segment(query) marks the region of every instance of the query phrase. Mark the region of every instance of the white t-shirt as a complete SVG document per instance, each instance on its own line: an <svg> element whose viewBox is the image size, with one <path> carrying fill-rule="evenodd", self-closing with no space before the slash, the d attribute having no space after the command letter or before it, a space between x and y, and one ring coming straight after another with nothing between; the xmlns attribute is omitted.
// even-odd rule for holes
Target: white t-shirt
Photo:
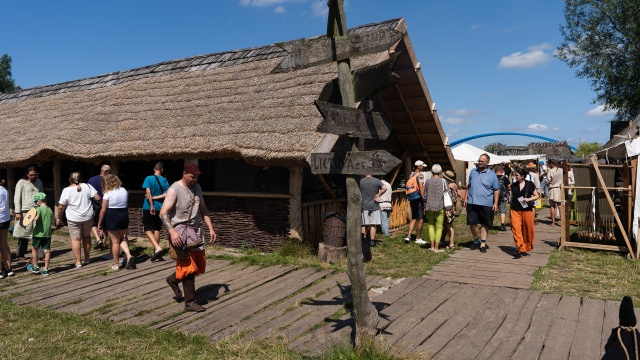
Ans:
<svg viewBox="0 0 640 360"><path fill-rule="evenodd" d="M60 205L66 206L66 210L65 213L67 220L75 222L81 222L93 219L94 214L90 199L97 194L96 190L85 183L80 183L81 189L79 193L76 186L67 187L63 189L59 202Z"/></svg>
<svg viewBox="0 0 640 360"><path fill-rule="evenodd" d="M10 221L9 198L9 194L8 190L4 187L0 185L0 223L4 223L5 222Z"/></svg>
<svg viewBox="0 0 640 360"><path fill-rule="evenodd" d="M127 208L128 200L128 193L124 187L120 187L113 190L107 192L103 194L103 199L108 201L108 208L114 208L112 209L121 208Z"/></svg>

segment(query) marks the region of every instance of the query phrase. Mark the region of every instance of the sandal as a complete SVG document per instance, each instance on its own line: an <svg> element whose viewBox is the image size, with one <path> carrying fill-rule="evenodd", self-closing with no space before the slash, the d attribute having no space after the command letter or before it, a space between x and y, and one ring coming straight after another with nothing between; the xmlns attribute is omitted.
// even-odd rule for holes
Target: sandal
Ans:
<svg viewBox="0 0 640 360"><path fill-rule="evenodd" d="M120 268L119 265L113 265L110 267L110 271L119 271Z"/></svg>

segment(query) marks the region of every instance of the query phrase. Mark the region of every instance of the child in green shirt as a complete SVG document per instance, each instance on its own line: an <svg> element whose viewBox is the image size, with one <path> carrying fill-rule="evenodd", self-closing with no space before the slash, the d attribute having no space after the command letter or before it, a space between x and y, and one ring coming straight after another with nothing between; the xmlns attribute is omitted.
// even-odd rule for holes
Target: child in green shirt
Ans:
<svg viewBox="0 0 640 360"><path fill-rule="evenodd" d="M36 215L33 220L35 224L33 232L32 245L32 258L33 264L27 265L27 270L37 274L41 272L38 266L38 248L42 248L45 254L44 261L44 267L41 273L44 277L49 275L48 271L50 260L50 249L52 229L51 230L52 211L46 204L46 193L39 192L34 195L34 202L37 204Z"/></svg>

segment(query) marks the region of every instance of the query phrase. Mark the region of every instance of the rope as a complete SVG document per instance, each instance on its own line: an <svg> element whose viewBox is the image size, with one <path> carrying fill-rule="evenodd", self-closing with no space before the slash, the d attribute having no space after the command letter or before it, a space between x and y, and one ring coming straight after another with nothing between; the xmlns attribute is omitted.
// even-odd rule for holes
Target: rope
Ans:
<svg viewBox="0 0 640 360"><path fill-rule="evenodd" d="M638 341L636 333L637 323L636 325L632 327L628 327L620 326L617 331L617 336L620 343L626 355L626 360L631 360L628 351L625 346L622 340L621 335L621 330L632 332L634 341L635 349L635 360L640 360L639 358L638 349Z"/></svg>

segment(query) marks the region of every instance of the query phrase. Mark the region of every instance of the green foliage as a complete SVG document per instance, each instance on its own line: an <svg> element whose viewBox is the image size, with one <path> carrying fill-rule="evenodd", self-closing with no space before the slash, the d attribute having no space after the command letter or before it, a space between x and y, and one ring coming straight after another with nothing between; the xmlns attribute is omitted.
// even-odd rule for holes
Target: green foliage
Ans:
<svg viewBox="0 0 640 360"><path fill-rule="evenodd" d="M0 93L9 93L15 91L20 90L20 87L16 85L14 80L12 79L11 66L12 59L8 54L4 54L0 59Z"/></svg>
<svg viewBox="0 0 640 360"><path fill-rule="evenodd" d="M586 142L588 143L580 143L575 153L577 157L586 157L593 153L601 147L600 143L594 142L590 143Z"/></svg>
<svg viewBox="0 0 640 360"><path fill-rule="evenodd" d="M604 104L606 110L617 109L616 120L632 120L640 114L640 0L566 0L564 13L566 24L559 27L564 39L555 56L576 70L576 76L589 79L596 96L594 103Z"/></svg>

